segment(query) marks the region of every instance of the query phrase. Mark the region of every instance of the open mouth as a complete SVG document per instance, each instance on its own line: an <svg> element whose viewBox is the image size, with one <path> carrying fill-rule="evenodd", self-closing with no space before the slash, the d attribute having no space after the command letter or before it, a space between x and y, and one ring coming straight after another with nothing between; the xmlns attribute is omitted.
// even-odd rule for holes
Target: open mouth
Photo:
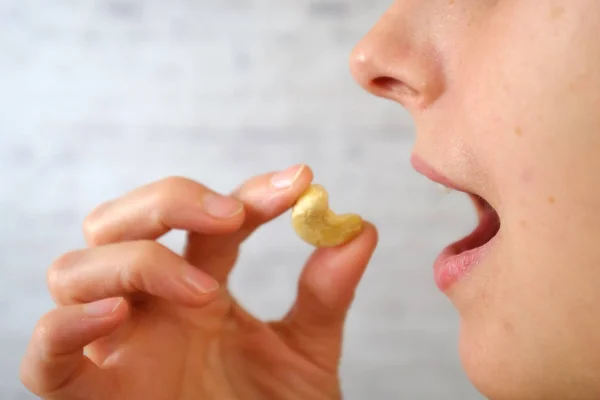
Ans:
<svg viewBox="0 0 600 400"><path fill-rule="evenodd" d="M477 195L467 193L472 200L478 213L479 222L474 231L462 239L450 245L446 250L449 254L458 255L482 247L492 240L496 236L500 229L500 219L498 214L494 208L484 199Z"/></svg>
<svg viewBox="0 0 600 400"><path fill-rule="evenodd" d="M413 155L412 163L416 170L430 179L446 187L446 191L457 191L467 194L471 199L476 209L479 221L477 227L468 235L445 248L435 261L434 269L436 283L440 289L444 291L468 274L485 256L494 239L500 231L501 223L499 215L492 205L482 197L456 185L447 178L441 175L418 158Z"/></svg>
<svg viewBox="0 0 600 400"><path fill-rule="evenodd" d="M468 235L456 242L451 244L443 250L434 263L434 273L436 283L440 290L444 291L469 274L472 269L477 266L486 255L489 249L492 245L494 239L499 233L501 224L499 216L496 210L484 199L480 196L471 193L465 192L472 200L477 211L479 223L475 229Z"/></svg>

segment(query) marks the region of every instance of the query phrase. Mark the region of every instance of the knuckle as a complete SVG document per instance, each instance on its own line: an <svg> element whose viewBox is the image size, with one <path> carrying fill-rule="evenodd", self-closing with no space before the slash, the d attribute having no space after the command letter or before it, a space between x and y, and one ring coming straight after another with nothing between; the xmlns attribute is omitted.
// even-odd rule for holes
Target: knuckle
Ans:
<svg viewBox="0 0 600 400"><path fill-rule="evenodd" d="M57 290L59 287L61 281L60 277L63 273L58 269L54 267L50 267L47 272L46 276L47 286L49 288L50 292L54 294Z"/></svg>
<svg viewBox="0 0 600 400"><path fill-rule="evenodd" d="M149 209L149 215L154 222L166 226L165 218L171 211L180 207L182 201L197 184L186 178L178 176L171 176L160 181L154 185L150 194Z"/></svg>
<svg viewBox="0 0 600 400"><path fill-rule="evenodd" d="M53 388L48 376L48 368L55 359L62 356L60 351L61 339L61 325L57 318L56 309L46 314L39 319L34 328L27 351L19 370L19 377L24 386L35 395L42 396L49 393Z"/></svg>
<svg viewBox="0 0 600 400"><path fill-rule="evenodd" d="M172 192L176 192L182 190L180 189L185 189L196 184L196 183L189 179L181 176L170 176L160 181L158 187L160 192L168 194Z"/></svg>
<svg viewBox="0 0 600 400"><path fill-rule="evenodd" d="M39 352L39 356L43 359L47 359L52 353L52 349L56 347L57 335L57 327L52 312L41 317L35 326L33 331L32 340Z"/></svg>
<svg viewBox="0 0 600 400"><path fill-rule="evenodd" d="M56 259L47 270L46 279L47 277L47 284L50 289L54 291L61 287L61 286L64 281L63 277L66 270L76 262L82 255L82 251L74 250L63 254Z"/></svg>
<svg viewBox="0 0 600 400"><path fill-rule="evenodd" d="M30 371L30 367L28 363L22 363L19 372L19 378L24 387L26 388L34 394L39 396L35 379L32 378Z"/></svg>
<svg viewBox="0 0 600 400"><path fill-rule="evenodd" d="M83 222L83 233L86 240L89 244L94 245L98 245L102 243L102 230L101 217L107 208L109 203L104 203L99 206L91 212L86 216Z"/></svg>
<svg viewBox="0 0 600 400"><path fill-rule="evenodd" d="M35 371L34 370L35 366L30 365L29 361L27 359L20 365L19 376L21 382L24 386L26 388L35 395L40 396L42 395L42 386L39 381L34 375Z"/></svg>
<svg viewBox="0 0 600 400"><path fill-rule="evenodd" d="M73 277L72 273L87 255L89 251L85 250L73 250L58 257L51 265L46 272L46 280L49 291L54 300L59 304L65 304L73 302L69 294L72 292Z"/></svg>
<svg viewBox="0 0 600 400"><path fill-rule="evenodd" d="M161 256L164 252L165 248L157 242L152 240L140 240L135 243L135 248L132 255L133 259L133 264L145 264L149 261Z"/></svg>
<svg viewBox="0 0 600 400"><path fill-rule="evenodd" d="M174 200L178 200L191 193L205 192L208 189L202 184L187 178L179 176L171 176L163 180L156 185L156 192L159 203L160 202L164 205L169 203Z"/></svg>
<svg viewBox="0 0 600 400"><path fill-rule="evenodd" d="M161 260L165 259L166 248L157 242L149 240L142 240L135 243L128 262L123 265L119 272L120 279L124 287L141 290L146 278L148 274L152 273L153 266L161 264Z"/></svg>

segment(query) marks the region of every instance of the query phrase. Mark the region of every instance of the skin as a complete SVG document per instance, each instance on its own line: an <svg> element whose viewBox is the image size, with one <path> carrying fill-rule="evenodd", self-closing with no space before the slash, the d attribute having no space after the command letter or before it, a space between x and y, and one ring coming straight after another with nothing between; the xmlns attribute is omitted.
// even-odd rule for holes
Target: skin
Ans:
<svg viewBox="0 0 600 400"><path fill-rule="evenodd" d="M490 252L478 267L446 292L461 317L460 353L465 370L475 386L489 399L600 399L600 321L598 317L600 270L600 191L596 182L600 161L600 1L591 0L398 0L353 51L350 67L358 83L372 93L399 103L411 113L416 126L415 154L462 187L485 198L499 213L502 227ZM91 246L61 258L50 268L49 287L59 306L41 319L23 362L21 378L29 389L47 399L239 399L340 399L337 371L344 319L356 286L378 239L371 224L356 240L339 248L317 250L301 276L295 310L278 323L261 322L248 315L226 291L226 277L234 263L240 241L254 228L280 215L308 185L313 176L307 167L290 188L276 190L267 183L270 175L252 179L231 196L244 204L244 210L230 218L208 219L196 200L208 189L198 183L175 179L142 188L100 207L86 220L86 235ZM171 228L190 230L189 246L183 257L167 252L152 241ZM181 290L183 265L197 272L197 277L207 288L215 277L221 288L198 296ZM127 299L105 317L84 317L84 305L102 298L122 296ZM81 348L87 343L88 359L82 357Z"/></svg>
<svg viewBox="0 0 600 400"><path fill-rule="evenodd" d="M484 197L499 213L502 227L489 256L466 278L446 292L461 317L460 354L468 376L479 390L490 399L600 399L600 289L600 247L597 243L600 233L600 191L597 180L600 163L600 3L594 0L439 0L397 0L376 27L357 46L350 60L354 76L367 90L406 106L414 119L417 132L414 153L457 184Z"/></svg>
<svg viewBox="0 0 600 400"><path fill-rule="evenodd" d="M87 217L84 227L88 248L68 252L55 261L48 271L48 286L58 306L40 319L22 363L21 380L32 392L45 399L144 400L184 399L341 399L338 371L343 325L355 289L377 244L377 231L368 223L362 234L346 246L314 251L300 277L296 302L288 314L278 321L259 321L242 308L227 290L227 278L235 263L241 242L260 226L282 214L309 185L314 175L308 166L295 166L281 174L271 173L255 177L244 183L229 196L221 196L196 182L177 177L150 184L100 206ZM182 257L154 241L172 229L189 231L188 243Z"/></svg>

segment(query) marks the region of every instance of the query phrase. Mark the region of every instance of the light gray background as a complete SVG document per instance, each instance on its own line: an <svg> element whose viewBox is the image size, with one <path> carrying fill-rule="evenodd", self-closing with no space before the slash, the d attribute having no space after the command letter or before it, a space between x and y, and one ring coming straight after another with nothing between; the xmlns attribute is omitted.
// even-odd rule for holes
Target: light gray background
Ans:
<svg viewBox="0 0 600 400"><path fill-rule="evenodd" d="M351 49L391 2L377 0L0 0L0 399L31 399L18 380L18 364L36 319L53 306L45 288L45 271L51 261L63 252L83 245L80 228L83 217L97 204L147 182L171 175L184 175L201 181L219 190L228 191L249 176L301 162L310 163L318 181L330 189L333 206L341 211L356 211L378 224L382 242L359 289L348 323L342 369L345 399L480 399L461 370L457 354L457 318L447 299L435 290L430 264L443 245L472 229L475 216L467 200L458 194L444 196L433 184L413 172L408 163L414 135L410 118L398 105L369 96L352 81L346 62ZM283 314L293 299L298 271L311 249L293 236L287 215L264 228L247 242L233 280L234 290L255 314L270 318ZM183 235L175 232L164 240L171 246L180 246Z"/></svg>

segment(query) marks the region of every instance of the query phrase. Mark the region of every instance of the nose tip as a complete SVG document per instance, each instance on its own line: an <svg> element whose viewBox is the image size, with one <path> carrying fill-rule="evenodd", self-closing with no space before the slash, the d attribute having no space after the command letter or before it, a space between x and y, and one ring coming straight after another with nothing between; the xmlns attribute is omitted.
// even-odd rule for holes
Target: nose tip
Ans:
<svg viewBox="0 0 600 400"><path fill-rule="evenodd" d="M389 34L383 35L374 30L361 41L352 52L349 60L351 73L356 81L366 90L374 95L396 101L408 109L418 109L427 107L434 102L440 96L444 89L443 79L435 59L427 55L425 49L412 49L403 37Z"/></svg>

